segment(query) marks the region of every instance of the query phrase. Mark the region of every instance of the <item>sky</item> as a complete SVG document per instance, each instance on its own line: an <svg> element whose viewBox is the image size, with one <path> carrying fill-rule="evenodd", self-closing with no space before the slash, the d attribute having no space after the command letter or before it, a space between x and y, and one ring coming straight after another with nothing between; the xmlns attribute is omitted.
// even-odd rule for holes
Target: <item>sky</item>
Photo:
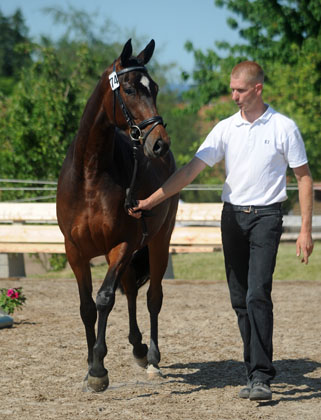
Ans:
<svg viewBox="0 0 321 420"><path fill-rule="evenodd" d="M69 5L79 10L83 10L90 14L96 14L95 23L99 28L108 19L116 25L114 41L127 42L126 35L133 32L147 41L153 38L156 43L156 52L158 61L162 64L167 64L173 62L177 62L177 69L170 75L177 81L180 70L192 71L194 64L193 54L186 51L183 46L187 40L191 41L195 48L203 50L213 49L216 41L228 41L232 44L238 42L238 33L229 28L226 22L227 17L232 16L231 12L214 6L214 0L162 0L158 1L152 0L0 0L0 10L6 16L13 14L17 8L21 9L30 35L36 40L39 35L48 35L56 40L64 31L62 26L54 23L52 16L46 14L41 10L46 7L57 7L67 10ZM140 52L134 50L135 54Z"/></svg>

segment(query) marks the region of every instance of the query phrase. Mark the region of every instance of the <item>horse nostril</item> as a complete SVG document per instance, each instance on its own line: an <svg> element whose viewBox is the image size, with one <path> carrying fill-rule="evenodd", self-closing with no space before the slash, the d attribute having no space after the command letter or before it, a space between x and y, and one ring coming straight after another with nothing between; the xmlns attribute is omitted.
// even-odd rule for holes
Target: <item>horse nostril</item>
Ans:
<svg viewBox="0 0 321 420"><path fill-rule="evenodd" d="M164 140L158 139L155 143L153 149L153 153L157 156L162 156L167 153L167 152L169 148L168 144L163 141Z"/></svg>

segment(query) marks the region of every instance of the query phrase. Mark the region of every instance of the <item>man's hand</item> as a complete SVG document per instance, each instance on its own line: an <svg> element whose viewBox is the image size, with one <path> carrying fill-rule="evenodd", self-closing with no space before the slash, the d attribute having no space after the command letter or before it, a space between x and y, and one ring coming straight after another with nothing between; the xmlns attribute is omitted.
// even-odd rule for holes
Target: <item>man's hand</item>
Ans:
<svg viewBox="0 0 321 420"><path fill-rule="evenodd" d="M305 233L300 233L296 243L296 251L297 257L301 257L302 254L301 262L307 264L308 264L308 261L309 257L312 253L314 245L313 242L312 238L310 233L304 234Z"/></svg>
<svg viewBox="0 0 321 420"><path fill-rule="evenodd" d="M142 216L142 211L146 210L150 210L150 206L148 206L148 201L146 200L137 200L137 206L128 209L128 214L133 217L137 219L140 219Z"/></svg>
<svg viewBox="0 0 321 420"><path fill-rule="evenodd" d="M206 163L195 156L190 162L183 167L178 170L168 178L166 182L152 194L144 200L139 200L137 206L133 207L128 210L129 215L138 219L142 216L144 210L150 210L154 207L173 195L178 193L182 188L191 183L202 170L206 167Z"/></svg>

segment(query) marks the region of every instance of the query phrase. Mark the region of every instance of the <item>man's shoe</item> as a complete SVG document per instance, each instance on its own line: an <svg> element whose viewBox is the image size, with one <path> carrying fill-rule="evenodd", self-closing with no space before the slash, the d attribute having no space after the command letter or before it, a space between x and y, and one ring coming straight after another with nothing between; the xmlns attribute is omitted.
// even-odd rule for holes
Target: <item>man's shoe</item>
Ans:
<svg viewBox="0 0 321 420"><path fill-rule="evenodd" d="M246 386L239 391L239 398L246 399L248 399L250 395L251 388L251 384L249 381Z"/></svg>
<svg viewBox="0 0 321 420"><path fill-rule="evenodd" d="M272 393L270 388L268 384L261 382L254 382L250 391L249 398L249 399L253 401L262 400L271 400L272 398Z"/></svg>

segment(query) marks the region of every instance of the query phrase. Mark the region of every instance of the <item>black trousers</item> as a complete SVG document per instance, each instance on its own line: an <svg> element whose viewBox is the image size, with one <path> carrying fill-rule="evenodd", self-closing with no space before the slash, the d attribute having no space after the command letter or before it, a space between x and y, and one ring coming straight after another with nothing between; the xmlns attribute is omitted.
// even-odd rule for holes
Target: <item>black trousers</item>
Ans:
<svg viewBox="0 0 321 420"><path fill-rule="evenodd" d="M260 381L268 383L275 377L276 372L272 363L273 351L272 337L273 333L273 306L271 297L272 287L272 278L275 266L277 252L282 231L282 212L280 203L269 206L252 206L246 207L234 206L226 202L223 207L221 225L223 246L226 272L232 306L237 315L239 327L244 346L244 358L247 376L250 381Z"/></svg>

